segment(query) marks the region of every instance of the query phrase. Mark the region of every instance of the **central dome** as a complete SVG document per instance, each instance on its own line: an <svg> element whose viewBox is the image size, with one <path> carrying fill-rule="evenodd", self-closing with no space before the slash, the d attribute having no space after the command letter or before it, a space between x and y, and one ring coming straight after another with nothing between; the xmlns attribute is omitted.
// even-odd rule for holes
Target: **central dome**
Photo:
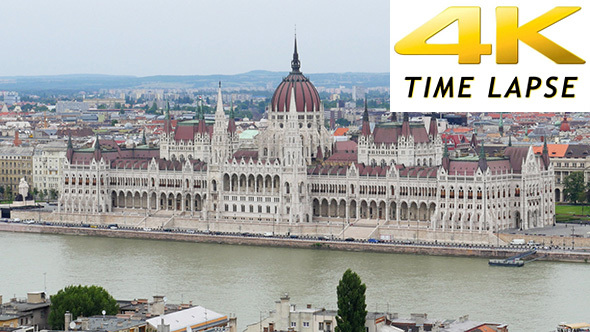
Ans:
<svg viewBox="0 0 590 332"><path fill-rule="evenodd" d="M291 64L292 70L288 76L284 78L275 91L271 101L271 112L289 112L291 94L294 90L297 112L320 112L320 103L321 103L319 95L316 89L309 79L302 74L300 70L300 64L297 51L297 44L295 38L295 43L293 57Z"/></svg>

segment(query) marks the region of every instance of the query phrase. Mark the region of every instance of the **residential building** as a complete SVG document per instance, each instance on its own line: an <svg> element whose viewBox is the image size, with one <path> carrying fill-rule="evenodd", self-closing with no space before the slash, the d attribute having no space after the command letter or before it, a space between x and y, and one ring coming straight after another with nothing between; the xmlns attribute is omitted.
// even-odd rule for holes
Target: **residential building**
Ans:
<svg viewBox="0 0 590 332"><path fill-rule="evenodd" d="M55 190L59 192L62 184L61 177L61 173L63 168L63 164L66 158L66 152L67 146L64 142L58 141L53 141L49 143L37 145L34 150L33 161L33 182L39 191L45 191Z"/></svg>
<svg viewBox="0 0 590 332"><path fill-rule="evenodd" d="M549 158L552 165L553 165L555 174L555 188L554 190L556 203L565 201L564 192L564 181L567 176L575 172L582 172L584 175L585 184L590 181L590 146L583 144L547 144ZM537 146L533 148L534 152L538 155L542 154L543 146Z"/></svg>
<svg viewBox="0 0 590 332"><path fill-rule="evenodd" d="M290 302L290 298L288 294L284 294L276 303L275 310L270 311L267 316L259 322L254 324L248 325L245 332L271 332L280 331L303 332L334 332L336 325L336 321L337 311L323 308L314 308L310 303L301 308ZM367 332L386 332L381 329L385 322L387 314L385 313L370 312L367 315L365 326ZM395 328L386 330L390 332L402 331Z"/></svg>
<svg viewBox="0 0 590 332"><path fill-rule="evenodd" d="M0 147L0 186L4 187L8 186L11 187L13 193L17 193L19 184L23 177L32 188L34 185L32 173L33 165L33 147Z"/></svg>
<svg viewBox="0 0 590 332"><path fill-rule="evenodd" d="M147 331L170 332L184 332L189 329L196 332L201 331L208 331L212 330L220 332L237 332L237 319L234 317L229 317L200 306L193 307L151 318L146 320L148 326Z"/></svg>
<svg viewBox="0 0 590 332"><path fill-rule="evenodd" d="M1 312L7 316L14 316L18 317L17 326L30 326L35 327L36 330L47 329L48 327L48 320L50 308L50 304L49 299L44 292L29 292L26 299L22 299L12 298L9 302L1 304ZM2 298L0 295L0 303L2 302Z"/></svg>

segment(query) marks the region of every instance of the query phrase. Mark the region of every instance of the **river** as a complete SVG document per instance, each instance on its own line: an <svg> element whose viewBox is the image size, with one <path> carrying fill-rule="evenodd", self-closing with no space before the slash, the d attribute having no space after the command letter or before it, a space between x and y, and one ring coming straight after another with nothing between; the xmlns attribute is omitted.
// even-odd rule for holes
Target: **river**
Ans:
<svg viewBox="0 0 590 332"><path fill-rule="evenodd" d="M44 290L44 272L47 292L51 295L67 285L76 284L104 286L116 299L150 298L154 295L166 295L169 303L192 302L220 313L237 315L239 332L273 308L282 293L290 293L292 303L302 306L311 303L315 307L336 308L336 286L343 272L349 267L358 273L367 287L367 310L397 312L402 318L414 313L427 313L429 318L451 319L468 314L470 319L507 323L511 332L552 331L560 321L575 322L590 321L590 265L579 263L534 262L522 268L489 267L486 259L474 258L429 256L261 247L58 235L48 235L0 232L0 293L6 301L13 296L26 297L26 292Z"/></svg>

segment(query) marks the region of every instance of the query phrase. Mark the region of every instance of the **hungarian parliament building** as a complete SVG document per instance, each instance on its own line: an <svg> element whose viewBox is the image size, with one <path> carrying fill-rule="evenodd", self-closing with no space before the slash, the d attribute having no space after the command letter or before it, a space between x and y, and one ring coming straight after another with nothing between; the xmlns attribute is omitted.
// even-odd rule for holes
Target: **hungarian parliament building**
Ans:
<svg viewBox="0 0 590 332"><path fill-rule="evenodd" d="M506 147L500 155L486 156L482 144L469 156L451 158L438 132L435 118L429 125L410 123L406 112L401 120L370 125L366 106L356 148L348 150L343 142L334 143L331 134L324 125L324 109L316 88L301 71L296 42L290 71L277 88L268 107L268 126L254 138L254 145L241 142L236 132L236 124L232 116L226 117L220 84L214 121L205 120L202 115L193 120L179 122L173 127L168 112L158 148L144 143L133 147L118 146L113 140L96 138L91 148L75 149L69 139L58 208L59 213L84 214L122 213L138 210L151 214L174 214L211 222L218 221L292 223L336 222L349 223L361 222L404 227L420 226L435 230L466 232L487 232L513 228L526 229L554 224L554 173L546 147L541 155L535 155L531 147Z"/></svg>

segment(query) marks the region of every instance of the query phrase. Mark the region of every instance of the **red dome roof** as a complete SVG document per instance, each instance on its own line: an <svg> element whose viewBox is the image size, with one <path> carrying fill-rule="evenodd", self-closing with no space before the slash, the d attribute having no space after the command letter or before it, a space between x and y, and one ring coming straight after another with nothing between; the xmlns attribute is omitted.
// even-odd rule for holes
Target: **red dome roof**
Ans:
<svg viewBox="0 0 590 332"><path fill-rule="evenodd" d="M271 110L274 112L288 112L290 106L291 94L294 88L295 94L295 99L297 108L296 112L313 112L314 110L319 112L321 103L319 95L313 84L299 71L300 63L298 57L296 39L292 63L291 61L292 71L279 85L275 91L271 101Z"/></svg>
<svg viewBox="0 0 590 332"><path fill-rule="evenodd" d="M569 122L568 124L567 118L565 115L564 117L560 127L560 131L564 132L572 130L570 128Z"/></svg>

